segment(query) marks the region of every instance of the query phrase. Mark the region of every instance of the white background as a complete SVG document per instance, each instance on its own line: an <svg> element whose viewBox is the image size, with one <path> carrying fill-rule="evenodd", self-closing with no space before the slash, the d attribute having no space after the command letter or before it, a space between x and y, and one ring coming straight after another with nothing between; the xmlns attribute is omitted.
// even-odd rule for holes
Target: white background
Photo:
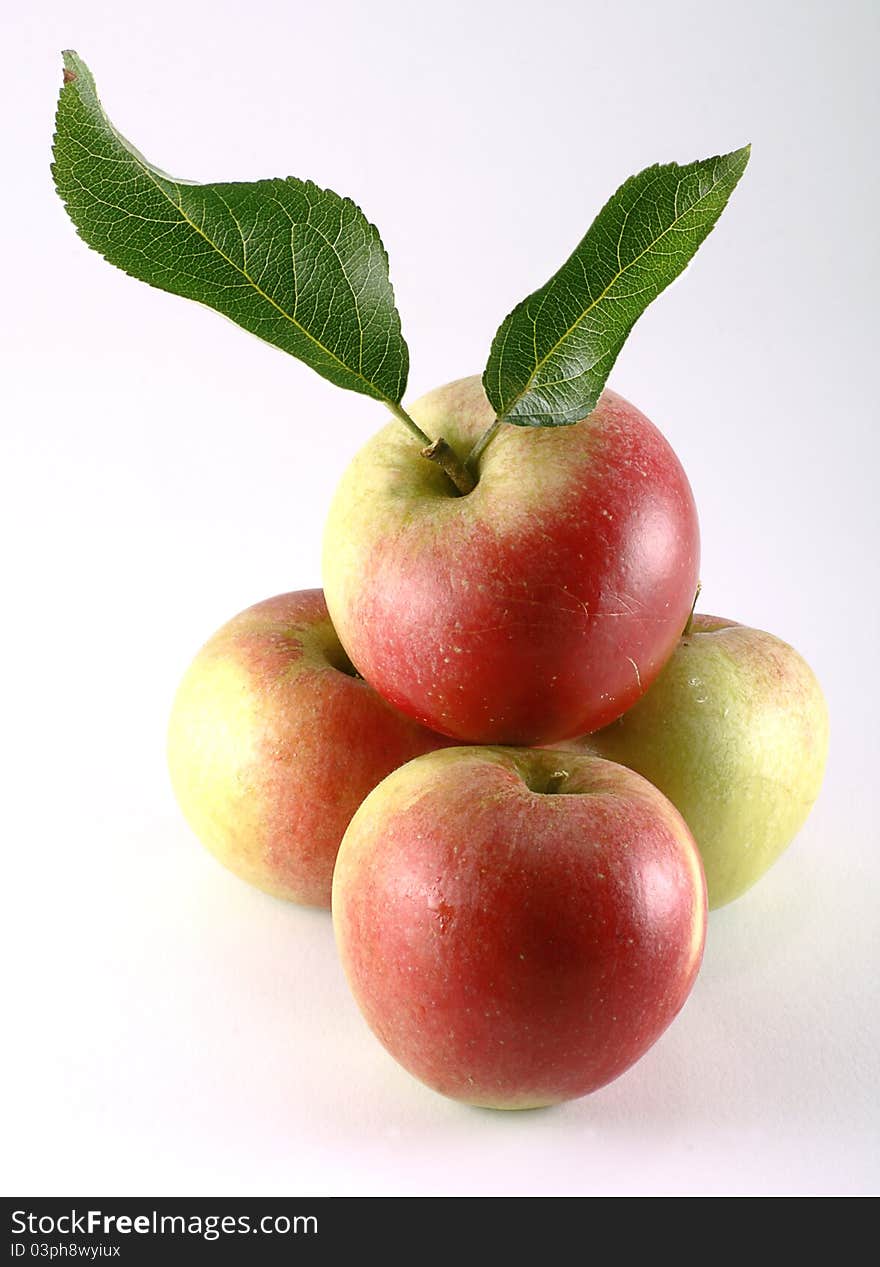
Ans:
<svg viewBox="0 0 880 1267"><path fill-rule="evenodd" d="M425 6L398 0L309 3L50 0L4 9L2 380L4 905L6 1190L16 1194L857 1193L877 1190L877 421L878 6L865 2L614 3L506 0ZM774 871L744 899L712 916L704 969L682 1016L636 1068L599 1094L554 1110L505 1116L442 1100L399 1069L370 1035L349 996L335 957L329 916L275 902L228 876L194 841L172 801L164 766L164 730L175 683L203 639L240 608L282 590L318 585L322 518L344 462L385 417L380 405L340 391L208 311L126 279L78 241L48 177L52 115L67 45L89 61L111 118L161 168L199 181L297 174L355 197L383 232L413 364L408 397L483 366L493 332L511 306L555 270L623 178L656 160L688 161L753 141L753 161L721 222L688 272L638 324L610 379L666 432L689 472L702 517L704 609L766 628L794 643L816 668L831 703L832 743L826 786L806 829Z"/></svg>

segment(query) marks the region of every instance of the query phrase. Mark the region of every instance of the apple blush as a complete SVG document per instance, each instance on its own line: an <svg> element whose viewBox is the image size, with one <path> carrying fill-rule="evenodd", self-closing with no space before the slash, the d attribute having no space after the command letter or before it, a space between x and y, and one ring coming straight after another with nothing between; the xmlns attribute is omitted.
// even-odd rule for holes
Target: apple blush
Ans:
<svg viewBox="0 0 880 1267"><path fill-rule="evenodd" d="M699 853L681 815L646 779L616 764L582 754L495 748L453 748L419 757L383 780L354 815L340 847L333 885L333 916L338 949L353 993L367 1021L391 1055L428 1086L449 1097L487 1107L515 1109L548 1105L588 1094L620 1075L652 1046L683 1006L701 963L706 927L706 889Z"/></svg>

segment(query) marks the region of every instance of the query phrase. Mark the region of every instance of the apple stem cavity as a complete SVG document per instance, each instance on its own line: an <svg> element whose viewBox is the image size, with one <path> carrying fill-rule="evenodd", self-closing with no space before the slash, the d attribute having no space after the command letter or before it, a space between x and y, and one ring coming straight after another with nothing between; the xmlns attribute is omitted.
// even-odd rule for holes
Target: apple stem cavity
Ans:
<svg viewBox="0 0 880 1267"><path fill-rule="evenodd" d="M692 605L682 636L684 638L688 637L692 631L695 613L696 604L698 600L702 587L701 582L698 582L696 588Z"/></svg>

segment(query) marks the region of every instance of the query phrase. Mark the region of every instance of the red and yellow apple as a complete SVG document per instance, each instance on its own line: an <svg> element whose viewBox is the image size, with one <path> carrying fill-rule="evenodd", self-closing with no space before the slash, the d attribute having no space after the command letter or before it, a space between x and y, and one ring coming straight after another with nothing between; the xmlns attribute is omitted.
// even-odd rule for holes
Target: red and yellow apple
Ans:
<svg viewBox="0 0 880 1267"><path fill-rule="evenodd" d="M448 742L398 713L355 673L336 637L320 589L276 595L240 613L215 633L194 659L176 694L169 727L169 766L175 793L186 817L199 839L220 861L241 878L274 895L305 904L329 907L334 860L346 826L361 801L393 768Z"/></svg>
<svg viewBox="0 0 880 1267"><path fill-rule="evenodd" d="M606 725L632 705L656 678L686 624L698 578L698 525L691 489L675 454L656 428L623 398L607 390L590 416L573 426L541 428L502 427L480 459L478 484L470 494L457 497L442 470L424 458L410 436L395 421L377 434L350 464L333 501L325 534L323 572L328 607L341 641L361 674L397 708L435 730L471 743L546 744ZM444 437L463 457L495 416L476 376L435 390L412 406L411 415L428 434Z"/></svg>
<svg viewBox="0 0 880 1267"><path fill-rule="evenodd" d="M620 1075L656 1041L684 1004L701 963L706 923L706 891L699 855L681 815L650 783L623 767L582 754L496 748L453 748L420 757L390 775L366 798L345 833L333 880L333 916L338 948L353 993L372 1029L393 1056L418 1078L447 1096L484 1106L513 1109L539 1106L585 1095Z"/></svg>
<svg viewBox="0 0 880 1267"><path fill-rule="evenodd" d="M700 848L706 875L710 908L720 907L746 892L783 852L803 824L821 788L828 746L828 713L822 690L811 668L791 646L771 634L711 616L698 615L653 686L629 712L605 729L566 747L594 753L633 768L654 783L680 810Z"/></svg>

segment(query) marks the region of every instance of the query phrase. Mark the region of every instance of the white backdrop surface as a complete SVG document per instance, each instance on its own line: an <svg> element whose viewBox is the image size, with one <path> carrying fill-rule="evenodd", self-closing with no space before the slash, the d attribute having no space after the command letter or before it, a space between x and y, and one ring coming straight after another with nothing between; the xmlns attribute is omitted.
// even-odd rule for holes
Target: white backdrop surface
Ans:
<svg viewBox="0 0 880 1267"><path fill-rule="evenodd" d="M48 1L5 9L2 355L5 951L4 1188L15 1195L861 1193L878 1189L877 539L877 79L880 13L871 1L738 3L404 3L113 3ZM500 318L562 262L609 194L626 176L657 160L687 161L753 142L752 162L724 217L688 272L640 321L609 381L657 422L682 458L696 493L703 533L703 608L771 630L796 645L814 666L828 694L833 734L826 788L795 846L751 894L711 917L704 969L681 1017L634 1070L595 1096L553 1110L505 1116L445 1102L401 1071L370 1035L345 988L327 914L288 907L245 887L200 850L174 806L164 766L164 728L177 679L204 638L236 611L277 591L318 585L322 519L343 464L385 416L379 405L340 391L210 312L127 279L79 242L50 185L49 150L63 46L89 61L111 118L161 168L199 181L296 174L354 197L382 231L413 361L408 397L481 368Z"/></svg>

